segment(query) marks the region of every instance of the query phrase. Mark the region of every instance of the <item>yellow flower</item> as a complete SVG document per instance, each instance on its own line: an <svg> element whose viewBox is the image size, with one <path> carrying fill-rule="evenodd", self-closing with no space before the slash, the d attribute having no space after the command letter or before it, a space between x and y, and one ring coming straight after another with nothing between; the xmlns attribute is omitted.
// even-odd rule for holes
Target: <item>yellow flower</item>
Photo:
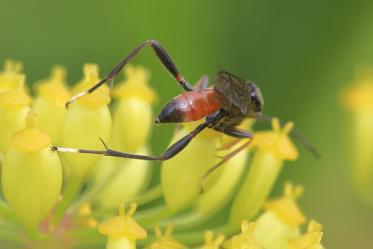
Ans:
<svg viewBox="0 0 373 249"><path fill-rule="evenodd" d="M257 225L253 234L257 241L266 249L286 249L288 241L297 237L300 235L300 231L299 226L305 222L305 218L303 214L296 203L296 199L302 194L303 190L301 186L294 186L288 182L284 187L284 195L283 197L266 202L265 207L267 211L259 217L256 223Z"/></svg>
<svg viewBox="0 0 373 249"><path fill-rule="evenodd" d="M138 194L146 188L148 180L150 180L150 176L152 169L150 161L110 157L103 157L98 164L95 173L95 184L98 185L104 184L104 186L96 197L97 200L100 206L105 209L112 209L120 203L127 201ZM134 152L137 154L149 154L149 150L144 147Z"/></svg>
<svg viewBox="0 0 373 249"><path fill-rule="evenodd" d="M205 234L205 243L202 247L202 249L219 249L221 245L224 241L225 238L224 235L221 234L219 235L214 239L214 235L212 231L206 231Z"/></svg>
<svg viewBox="0 0 373 249"><path fill-rule="evenodd" d="M173 225L168 225L164 234L163 235L159 227L156 226L154 227L156 238L145 248L150 249L182 249L186 248L184 245L172 238Z"/></svg>
<svg viewBox="0 0 373 249"><path fill-rule="evenodd" d="M101 138L105 141L109 140L111 128L111 119L110 112L107 105L110 101L109 91L108 88L101 87L95 92L79 99L76 103L72 104L66 113L64 119L61 142L62 146L67 147L99 150L103 149L103 146L99 139ZM98 160L100 156L71 153L65 153L61 155L65 161L70 173L74 176L81 178L85 176ZM74 88L73 92L80 92L84 89L85 90L99 81L97 65L89 64L84 65L84 79Z"/></svg>
<svg viewBox="0 0 373 249"><path fill-rule="evenodd" d="M56 66L52 68L50 79L40 81L35 84L35 88L38 95L33 104L33 110L38 116L36 123L36 125L50 136L51 136L53 145L60 142L60 138L62 127L63 119L66 111L65 104L69 97L69 93L65 86L66 71L64 67L60 66Z"/></svg>
<svg viewBox="0 0 373 249"><path fill-rule="evenodd" d="M301 196L303 192L303 188L300 186L294 186L290 183L286 183L284 187L284 196L280 198L272 200L266 202L264 206L267 210L272 212L287 224L297 226L302 224L305 222L305 218L303 214L297 205L295 200Z"/></svg>
<svg viewBox="0 0 373 249"><path fill-rule="evenodd" d="M235 190L244 171L248 156L248 150L244 150L239 153L222 165L221 168L212 173L206 180L204 188L206 189L200 197L197 203L197 209L205 216L211 216L228 202L226 201L232 198L233 191ZM219 156L225 156L243 144L248 140L244 139L233 146L226 148L223 147L236 142L237 142L237 138L235 138L224 135L218 141L217 147L219 151L217 151ZM248 120L241 124L239 128L250 131L251 129L252 121L248 119ZM221 158L216 158L215 164L221 161ZM214 165L210 165L211 168Z"/></svg>
<svg viewBox="0 0 373 249"><path fill-rule="evenodd" d="M235 235L230 239L226 241L222 246L226 249L263 249L263 248L256 240L253 235L253 232L255 228L255 223L249 223L248 221L244 220L241 224L241 233L237 235Z"/></svg>
<svg viewBox="0 0 373 249"><path fill-rule="evenodd" d="M203 136L204 130L201 135L196 136L187 147L174 157L162 163L161 176L161 184L167 206L172 209L177 210L191 203L192 200L200 195L201 187L201 181L202 177L208 168L213 166L216 161L215 153L216 151L216 137ZM186 135L191 131L188 127L183 126L181 129L177 130L170 144L174 143ZM206 132L211 132L207 130Z"/></svg>
<svg viewBox="0 0 373 249"><path fill-rule="evenodd" d="M5 61L4 65L4 69L0 74L0 93L18 87L20 83L20 77L24 77L21 73L23 67L21 62L16 61L9 59Z"/></svg>
<svg viewBox="0 0 373 249"><path fill-rule="evenodd" d="M135 67L128 65L124 68L125 80L113 91L118 100L114 109L111 141L109 141L109 146L116 150L138 154L150 154L149 150L146 145L153 123L153 118L152 105L156 98L156 93L148 86L149 72L141 66ZM108 209L115 208L118 203L127 201L132 197L140 193L147 185L152 169L150 161L135 160L131 159L108 157L100 159L95 172L95 186L105 184L105 186L97 197L101 207Z"/></svg>
<svg viewBox="0 0 373 249"><path fill-rule="evenodd" d="M136 67L129 65L128 64L124 70L124 72L126 79L115 89L114 94L117 98L119 100L114 111L113 118L113 131L112 138L113 146L121 150L129 152L133 152L144 146L149 136L153 122L152 104L156 101L157 96L154 90L150 87L148 85L150 74L145 68L140 66Z"/></svg>
<svg viewBox="0 0 373 249"><path fill-rule="evenodd" d="M295 160L298 156L298 152L288 135L293 126L293 123L288 123L281 129L280 124L278 119L273 119L272 122L273 131L256 132L254 136L253 146L257 148L251 162L250 168L246 177L232 205L230 216L230 223L237 224L244 219L251 219L259 211L272 188L283 166L284 160Z"/></svg>
<svg viewBox="0 0 373 249"><path fill-rule="evenodd" d="M98 224L96 219L92 217L92 208L90 204L89 203L85 203L81 205L78 211L79 217L80 225L82 225L89 228L93 228L97 227Z"/></svg>
<svg viewBox="0 0 373 249"><path fill-rule="evenodd" d="M321 244L321 240L323 235L322 228L321 224L320 224L313 220L311 220L308 226L308 232L296 238L291 240L288 242L289 248L290 249L322 249L323 247Z"/></svg>
<svg viewBox="0 0 373 249"><path fill-rule="evenodd" d="M24 127L25 123L25 118L30 109L29 106L31 99L26 92L24 86L25 76L16 74L12 80L11 84L13 85L10 89L8 85L5 87L6 83L7 83L4 78L0 80L0 84L3 84L3 91L0 91L0 121L1 125L0 134L0 151L4 153L8 148L10 144L11 139L11 135L15 132L20 130Z"/></svg>
<svg viewBox="0 0 373 249"><path fill-rule="evenodd" d="M26 127L21 131L14 134L12 138L12 143L10 148L5 155L2 170L2 185L5 198L8 203L24 224L29 227L34 228L48 215L55 204L60 193L62 182L62 171L60 161L57 154L50 151L50 137L34 127L34 116L30 113L27 117Z"/></svg>
<svg viewBox="0 0 373 249"><path fill-rule="evenodd" d="M342 97L342 101L346 109L348 109L352 114L352 139L351 148L353 157L352 158L352 171L356 189L363 199L372 204L373 204L373 154L372 152L373 146L373 77L372 72L368 71L358 76L358 77L355 83L343 91Z"/></svg>
<svg viewBox="0 0 373 249"><path fill-rule="evenodd" d="M132 203L128 211L125 211L124 205L120 205L119 210L119 215L111 219L101 223L98 225L99 232L109 237L106 246L107 249L136 249L136 240L143 239L147 238L147 233L136 221L133 217L132 217L136 210L137 205L134 203Z"/></svg>

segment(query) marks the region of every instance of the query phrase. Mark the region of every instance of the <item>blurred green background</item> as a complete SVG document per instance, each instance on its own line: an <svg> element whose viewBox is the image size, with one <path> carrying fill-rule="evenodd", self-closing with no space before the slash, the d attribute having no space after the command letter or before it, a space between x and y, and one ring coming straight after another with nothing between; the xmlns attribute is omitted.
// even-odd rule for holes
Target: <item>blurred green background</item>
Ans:
<svg viewBox="0 0 373 249"><path fill-rule="evenodd" d="M293 120L298 128L311 140L322 153L322 160L316 160L301 147L301 159L284 167L276 192L280 189L284 181L288 179L304 185L306 191L300 203L307 215L321 222L324 226L325 235L323 241L327 248L373 248L373 210L358 199L352 189L349 175L347 127L348 116L338 104L337 98L341 88L353 80L356 66L373 63L373 1L314 0L310 1L285 0L227 1L95 1L91 0L71 1L36 0L32 1L0 0L0 62L10 57L23 61L29 84L47 76L52 65L58 63L65 65L69 72L69 82L73 83L80 79L82 64L86 62L95 62L100 65L102 74L107 72L121 57L145 39L152 38L159 40L169 51L188 80L193 82L206 72L212 79L217 70L222 68L255 82L261 87L266 101L265 109L266 113L278 116L285 120ZM152 73L152 83L161 96L156 112L173 96L180 93L180 89L157 61L148 48L133 63L148 66ZM173 125L155 126L153 134L154 153L160 153L168 143L173 130Z"/></svg>

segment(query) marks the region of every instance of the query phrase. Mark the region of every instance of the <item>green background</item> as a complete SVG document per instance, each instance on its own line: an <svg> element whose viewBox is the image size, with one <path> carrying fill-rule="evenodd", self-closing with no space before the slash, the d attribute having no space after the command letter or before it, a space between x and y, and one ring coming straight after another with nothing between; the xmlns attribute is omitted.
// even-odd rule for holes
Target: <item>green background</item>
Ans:
<svg viewBox="0 0 373 249"><path fill-rule="evenodd" d="M159 40L172 55L186 78L193 82L206 72L212 80L215 72L222 68L255 82L261 87L265 100L265 113L278 116L285 120L293 120L298 128L311 140L322 153L322 160L316 160L302 148L299 160L286 166L277 187L278 192L284 180L289 179L304 186L306 191L300 202L308 217L314 218L323 224L325 233L323 243L329 248L371 248L373 244L373 210L358 199L352 189L349 174L347 132L348 113L343 112L337 100L341 88L353 80L357 65L373 63L373 1L327 1L323 0L303 1L290 0L236 1L113 1L54 1L38 0L32 1L0 0L0 62L10 57L23 61L28 79L30 83L47 76L52 65L58 63L65 65L69 72L69 82L73 83L80 79L82 64L86 62L97 62L101 67L101 72L106 73L121 57L145 39L153 38ZM179 88L154 57L149 49L136 58L135 63L147 66L152 72L152 83L161 96L156 112L173 96L181 92ZM155 126L153 134L154 153L160 153L167 144L173 131L173 125Z"/></svg>

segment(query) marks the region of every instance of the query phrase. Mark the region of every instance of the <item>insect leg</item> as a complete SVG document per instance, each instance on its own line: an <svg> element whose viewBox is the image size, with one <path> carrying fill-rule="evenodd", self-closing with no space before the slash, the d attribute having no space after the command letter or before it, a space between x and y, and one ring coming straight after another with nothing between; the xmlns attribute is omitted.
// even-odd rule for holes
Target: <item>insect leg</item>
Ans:
<svg viewBox="0 0 373 249"><path fill-rule="evenodd" d="M215 165L209 168L202 177L200 185L201 185L201 193L203 193L204 189L204 183L207 178L213 171L217 169L226 162L230 159L249 146L253 140L253 136L252 134L245 131L234 128L218 128L220 129L215 129L222 132L226 134L227 135L239 138L245 139L249 139L249 140L240 146L223 157L221 161Z"/></svg>
<svg viewBox="0 0 373 249"><path fill-rule="evenodd" d="M77 99L93 92L102 85L108 82L112 82L119 73L131 59L137 55L139 51L143 49L144 47L149 46L153 49L156 55L161 62L165 67L173 76L179 84L185 91L189 91L194 90L190 83L187 82L178 69L172 58L160 44L157 40L147 40L134 49L121 60L106 76L106 77L97 83L89 89L74 96L66 103L66 108L73 102Z"/></svg>
<svg viewBox="0 0 373 249"><path fill-rule="evenodd" d="M129 158L143 160L158 161L162 161L167 160L173 157L183 150L191 141L193 138L212 123L217 121L221 119L224 114L220 114L219 111L217 114L196 127L195 129L169 147L163 154L159 156L145 155L132 154L113 150L107 147L105 143L101 140L104 144L105 150L94 150L75 148L68 148L53 146L51 148L52 151L63 152L81 153L88 154L100 154L106 156Z"/></svg>

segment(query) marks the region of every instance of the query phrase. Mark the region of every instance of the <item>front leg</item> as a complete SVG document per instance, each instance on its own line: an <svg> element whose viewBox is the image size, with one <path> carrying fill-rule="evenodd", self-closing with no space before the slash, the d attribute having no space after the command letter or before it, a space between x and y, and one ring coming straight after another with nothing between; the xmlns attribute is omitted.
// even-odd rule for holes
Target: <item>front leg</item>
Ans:
<svg viewBox="0 0 373 249"><path fill-rule="evenodd" d="M141 50L147 46L150 46L154 51L156 55L161 62L177 81L182 88L186 91L192 91L193 87L187 81L183 76L177 67L175 63L171 57L161 45L158 41L154 40L147 40L134 49L128 54L124 57L121 60L107 75L106 77L97 83L89 89L74 96L65 104L67 108L71 103L84 96L93 92L98 88L104 84L108 82L112 82L123 68L127 65L129 61L135 57Z"/></svg>
<svg viewBox="0 0 373 249"><path fill-rule="evenodd" d="M211 124L220 121L224 116L224 112L217 112L214 116L209 118L203 123L197 126L195 129L185 136L169 147L163 154L159 156L145 155L141 155L122 152L111 149L107 147L105 143L101 140L104 144L105 150L93 150L77 148L67 148L55 146L51 146L51 150L64 153L75 153L94 154L98 154L107 156L136 159L142 160L157 161L164 161L169 159L173 157L183 150L192 140L193 138L206 128L210 127Z"/></svg>

